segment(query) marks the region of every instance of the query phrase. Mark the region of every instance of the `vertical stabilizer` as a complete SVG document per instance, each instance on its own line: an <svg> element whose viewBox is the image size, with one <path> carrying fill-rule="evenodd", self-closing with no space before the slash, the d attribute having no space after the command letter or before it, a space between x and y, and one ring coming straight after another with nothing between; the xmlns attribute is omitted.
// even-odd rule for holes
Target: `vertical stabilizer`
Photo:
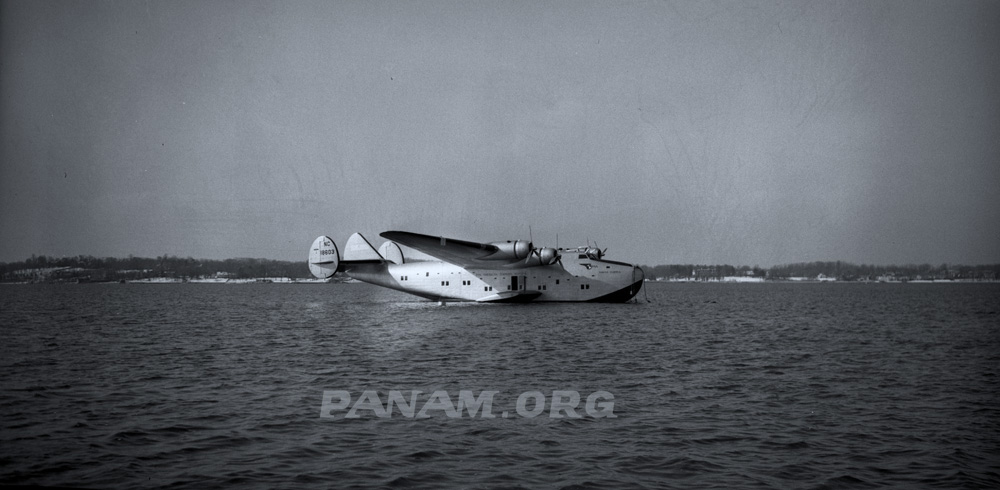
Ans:
<svg viewBox="0 0 1000 490"><path fill-rule="evenodd" d="M383 257L378 252L360 233L355 233L349 237L345 247L344 261L382 261Z"/></svg>
<svg viewBox="0 0 1000 490"><path fill-rule="evenodd" d="M397 265L404 264L405 260L401 248L395 242L387 241L380 246L378 253L384 258L390 262Z"/></svg>
<svg viewBox="0 0 1000 490"><path fill-rule="evenodd" d="M308 261L310 272L316 277L320 279L327 279L333 276L337 271L339 264L339 252L335 243L329 236L319 236L313 243L310 250Z"/></svg>

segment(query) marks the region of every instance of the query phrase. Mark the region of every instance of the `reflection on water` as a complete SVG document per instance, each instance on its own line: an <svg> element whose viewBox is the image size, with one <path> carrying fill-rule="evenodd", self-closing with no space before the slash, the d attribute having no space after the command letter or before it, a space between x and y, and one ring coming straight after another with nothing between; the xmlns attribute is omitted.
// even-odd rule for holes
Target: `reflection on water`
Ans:
<svg viewBox="0 0 1000 490"><path fill-rule="evenodd" d="M648 284L649 303L611 305L571 304L488 305L451 303L445 306L365 284L300 285L97 284L4 287L0 302L2 333L0 483L118 487L322 487L367 484L423 487L493 485L554 486L668 485L685 488L859 486L997 486L998 372L1000 365L1000 289L995 285L759 284ZM585 395L601 389L614 394L616 419L495 418L319 418L323 390L378 391L384 400L388 390L498 391L495 412L512 409L519 394L529 391L575 390Z"/></svg>

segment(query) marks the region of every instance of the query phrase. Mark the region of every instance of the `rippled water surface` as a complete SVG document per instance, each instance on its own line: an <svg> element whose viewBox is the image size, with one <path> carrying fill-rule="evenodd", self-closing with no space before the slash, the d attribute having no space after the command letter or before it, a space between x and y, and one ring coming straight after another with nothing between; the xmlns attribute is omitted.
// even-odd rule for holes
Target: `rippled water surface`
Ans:
<svg viewBox="0 0 1000 490"><path fill-rule="evenodd" d="M700 488L1000 487L1000 284L649 284L639 304L440 305L366 285L295 285L98 284L0 287L1 387L0 483L95 487L211 487L314 488L384 485L408 487L510 487L614 486ZM431 392L496 391L492 418L449 418L441 409L422 419L359 410L360 418L320 417L324 389L348 391L356 399L366 390L376 391L383 402L390 390ZM558 390L612 393L616 418L550 418L548 412L532 418L515 415L515 400L523 392Z"/></svg>

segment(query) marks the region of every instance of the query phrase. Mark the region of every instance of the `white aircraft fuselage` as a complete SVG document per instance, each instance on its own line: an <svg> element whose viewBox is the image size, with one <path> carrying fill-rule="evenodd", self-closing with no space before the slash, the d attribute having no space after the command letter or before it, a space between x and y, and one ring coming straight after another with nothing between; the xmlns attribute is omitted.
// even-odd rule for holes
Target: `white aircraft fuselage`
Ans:
<svg viewBox="0 0 1000 490"><path fill-rule="evenodd" d="M644 278L641 268L635 265L603 259L603 252L596 248L552 249L536 249L528 242L506 242L513 251L520 243L522 247L501 260L479 257L501 254L495 245L505 243L483 244L402 232L386 232L382 236L396 239L401 243L433 257L436 252L448 254L448 260L405 260L397 244L391 241L383 245L379 254L361 234L354 234L348 241L342 261L332 240L327 237L316 238L310 253L310 268L317 277L330 277L336 272L342 272L357 280L405 292L435 301L518 302L624 302L630 300L641 289ZM433 247L423 246L433 241Z"/></svg>

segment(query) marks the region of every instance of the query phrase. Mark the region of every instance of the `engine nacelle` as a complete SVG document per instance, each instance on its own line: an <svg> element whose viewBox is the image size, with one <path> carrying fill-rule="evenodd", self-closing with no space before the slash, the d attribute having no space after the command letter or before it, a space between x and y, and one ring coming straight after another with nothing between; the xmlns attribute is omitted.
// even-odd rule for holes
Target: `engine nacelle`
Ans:
<svg viewBox="0 0 1000 490"><path fill-rule="evenodd" d="M529 258L525 261L525 265L530 266L552 265L558 261L560 257L556 249L547 247L546 248L534 249Z"/></svg>
<svg viewBox="0 0 1000 490"><path fill-rule="evenodd" d="M559 255L555 248L547 247L538 250L538 254L540 261L543 265L550 265L554 263L559 259Z"/></svg>
<svg viewBox="0 0 1000 490"><path fill-rule="evenodd" d="M527 258L533 249L533 243L520 240L508 241L502 242L493 242L489 244L497 247L498 251L490 255L482 258L486 260L517 260Z"/></svg>

